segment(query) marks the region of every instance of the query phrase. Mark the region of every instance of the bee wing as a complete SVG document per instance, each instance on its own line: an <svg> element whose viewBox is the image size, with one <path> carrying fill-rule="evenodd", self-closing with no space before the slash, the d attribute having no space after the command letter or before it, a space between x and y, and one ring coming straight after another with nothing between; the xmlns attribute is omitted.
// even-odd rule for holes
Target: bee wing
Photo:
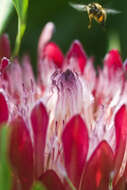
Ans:
<svg viewBox="0 0 127 190"><path fill-rule="evenodd" d="M69 2L69 5L75 9L79 11L87 11L87 5L79 4L77 4Z"/></svg>
<svg viewBox="0 0 127 190"><path fill-rule="evenodd" d="M122 12L117 10L112 9L105 9L107 14L120 14Z"/></svg>

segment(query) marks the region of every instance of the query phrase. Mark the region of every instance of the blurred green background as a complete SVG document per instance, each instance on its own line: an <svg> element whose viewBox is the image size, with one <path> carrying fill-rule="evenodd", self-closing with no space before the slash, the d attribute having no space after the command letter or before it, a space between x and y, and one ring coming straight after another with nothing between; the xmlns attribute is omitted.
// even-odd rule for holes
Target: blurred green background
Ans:
<svg viewBox="0 0 127 190"><path fill-rule="evenodd" d="M120 42L119 48L123 61L127 56L127 0L97 0L97 2L101 3L104 7L109 8L116 9L122 11L122 13L117 15L109 15L107 19L106 25L104 30L99 24L94 22L90 31L88 28L88 17L87 13L79 12L70 7L67 0L29 0L29 6L27 18L27 29L24 36L22 41L20 55L26 53L30 53L32 63L35 67L37 60L37 45L39 36L43 27L48 21L52 21L55 23L56 29L52 40L56 42L60 47L65 55L68 50L71 44L74 39L79 39L83 46L88 56L94 56L97 64L102 63L103 58L109 48L109 43L115 39L114 43L116 44ZM17 18L15 10L14 10L7 25L6 30L10 37L12 49L14 47L15 39L17 31ZM73 0L70 2L81 3L87 4L94 1L90 0ZM112 48L112 42L110 46ZM114 46L117 48L117 45Z"/></svg>

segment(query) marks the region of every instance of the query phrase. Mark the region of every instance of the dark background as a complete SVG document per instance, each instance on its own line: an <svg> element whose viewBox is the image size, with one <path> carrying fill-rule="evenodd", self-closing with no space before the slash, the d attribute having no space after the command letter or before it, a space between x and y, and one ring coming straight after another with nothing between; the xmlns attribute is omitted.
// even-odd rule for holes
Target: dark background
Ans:
<svg viewBox="0 0 127 190"><path fill-rule="evenodd" d="M120 51L123 61L127 56L127 0L96 0L105 7L115 9L122 11L122 13L117 15L110 15L108 16L105 28L103 28L98 24L94 22L90 31L88 28L88 17L87 13L79 12L70 7L67 0L29 0L29 6L27 18L27 29L24 36L21 46L20 56L26 52L30 54L33 66L35 66L37 61L37 45L39 36L43 27L48 21L52 21L55 23L56 29L52 40L56 42L60 47L65 55L68 50L71 44L74 39L79 39L83 46L88 56L94 56L97 64L102 63L103 58L108 50L109 46L109 39L117 35L117 41L120 41ZM16 13L14 10L13 12L5 32L9 33L12 48L13 50L16 35L17 31L17 18ZM82 3L86 4L94 1L90 0L72 0L72 2L78 3Z"/></svg>

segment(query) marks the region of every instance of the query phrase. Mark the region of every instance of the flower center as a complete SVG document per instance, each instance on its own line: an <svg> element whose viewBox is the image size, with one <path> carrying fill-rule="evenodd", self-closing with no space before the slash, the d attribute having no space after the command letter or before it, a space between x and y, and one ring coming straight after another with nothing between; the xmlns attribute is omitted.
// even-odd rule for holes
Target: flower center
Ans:
<svg viewBox="0 0 127 190"><path fill-rule="evenodd" d="M69 82L71 82L75 80L75 78L73 72L71 70L67 69L64 73L63 71L61 78L66 81Z"/></svg>

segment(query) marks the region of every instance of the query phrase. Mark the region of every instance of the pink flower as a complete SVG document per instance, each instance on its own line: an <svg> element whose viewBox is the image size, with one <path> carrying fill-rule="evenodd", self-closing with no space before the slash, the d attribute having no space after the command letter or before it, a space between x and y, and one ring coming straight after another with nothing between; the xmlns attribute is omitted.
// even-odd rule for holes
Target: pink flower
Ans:
<svg viewBox="0 0 127 190"><path fill-rule="evenodd" d="M71 46L65 58L60 49L54 42L50 42L52 35L54 26L52 23L48 23L43 30L39 40L38 51L38 71L37 80L35 80L32 70L29 57L24 55L21 66L17 58L12 62L8 59L10 55L10 48L7 36L1 37L0 44L0 48L4 47L0 56L7 56L2 58L0 68L0 124L7 122L11 129L9 149L9 155L13 176L13 189L30 190L34 181L39 180L46 186L47 190L55 189L60 190L71 189L67 179L71 180L70 181L77 190L107 190L111 189L116 190L125 190L127 186L127 87L126 74L127 76L126 62L123 64L120 56L118 50L111 50L104 59L104 64L103 69L98 68L97 73L94 68L93 63L93 58L89 58L84 51L82 46L79 41L74 41ZM1 46L1 41L4 37L4 40Z"/></svg>

